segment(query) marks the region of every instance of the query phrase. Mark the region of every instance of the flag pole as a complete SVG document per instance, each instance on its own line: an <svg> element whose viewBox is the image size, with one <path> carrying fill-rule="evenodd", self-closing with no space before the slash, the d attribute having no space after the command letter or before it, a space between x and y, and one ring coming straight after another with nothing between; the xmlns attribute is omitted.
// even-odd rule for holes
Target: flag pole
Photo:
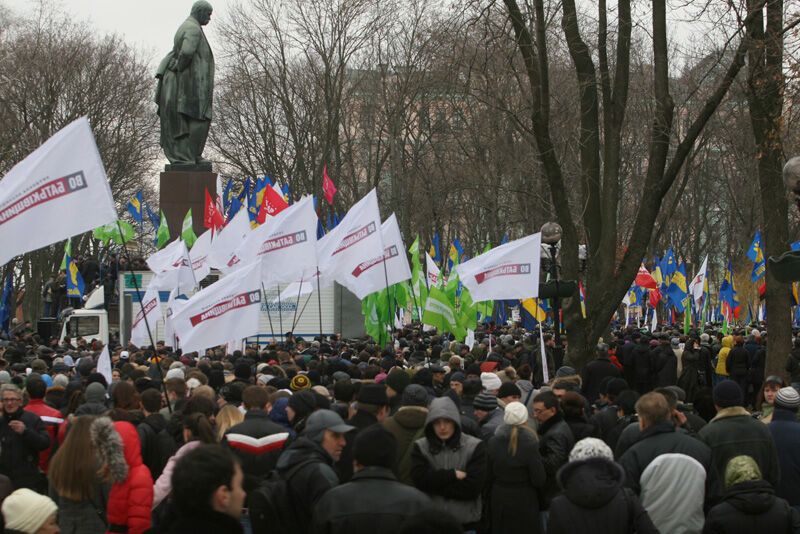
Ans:
<svg viewBox="0 0 800 534"><path fill-rule="evenodd" d="M128 270L131 276L138 299L141 311L149 339L154 350L156 346L143 304L142 300L142 296L135 273L132 268L132 262L126 246L126 241L118 218L116 223L119 234L122 241L122 251L126 258L128 265ZM156 355L156 365L165 398L169 398L164 378L164 374L160 364L160 359ZM172 408L169 402L167 402L168 413L172 414Z"/></svg>
<svg viewBox="0 0 800 534"><path fill-rule="evenodd" d="M301 294L303 283L303 278L301 274L300 286L299 284L299 286L296 306L295 309L294 316L292 322L292 332L293 332L296 325L297 317L297 313L299 306L299 301Z"/></svg>
<svg viewBox="0 0 800 534"><path fill-rule="evenodd" d="M280 284L276 284L277 289L278 293L279 317L279 334L281 338L281 342L285 341L284 340L284 333L282 323L282 310L281 293Z"/></svg>
<svg viewBox="0 0 800 534"><path fill-rule="evenodd" d="M422 310L420 310L413 284L409 284L410 288L411 288L412 296L414 301L414 305L417 311L418 319L421 323L421 318Z"/></svg>
<svg viewBox="0 0 800 534"><path fill-rule="evenodd" d="M270 306L263 282L262 281L261 285L268 316L271 334L274 342L275 342L275 338L273 326L271 319Z"/></svg>
<svg viewBox="0 0 800 534"><path fill-rule="evenodd" d="M303 314L313 294L309 294L304 304L302 309L300 311L299 318L298 316L298 321ZM292 331L293 329L293 332L296 327L296 322L293 326ZM298 305L299 303L299 297L298 299Z"/></svg>
<svg viewBox="0 0 800 534"><path fill-rule="evenodd" d="M388 276L388 271L386 265L386 259L382 257L383 270L384 270L387 299L389 299L388 305L389 321L390 331L394 333L394 323L392 319L393 311L394 307L392 301L391 295L389 291Z"/></svg>
<svg viewBox="0 0 800 534"><path fill-rule="evenodd" d="M321 290L320 279L319 266L317 266L316 279L317 277L317 293L318 309L319 321L320 337L320 341L322 341L323 335L322 312L321 303Z"/></svg>

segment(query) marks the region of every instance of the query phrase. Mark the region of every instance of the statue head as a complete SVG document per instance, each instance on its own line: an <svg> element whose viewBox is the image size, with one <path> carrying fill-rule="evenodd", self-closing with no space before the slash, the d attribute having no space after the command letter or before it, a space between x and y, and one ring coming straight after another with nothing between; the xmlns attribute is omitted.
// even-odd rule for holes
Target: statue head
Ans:
<svg viewBox="0 0 800 534"><path fill-rule="evenodd" d="M191 16L197 20L201 25L206 25L209 23L213 9L210 3L205 0L199 0L194 3L191 9Z"/></svg>

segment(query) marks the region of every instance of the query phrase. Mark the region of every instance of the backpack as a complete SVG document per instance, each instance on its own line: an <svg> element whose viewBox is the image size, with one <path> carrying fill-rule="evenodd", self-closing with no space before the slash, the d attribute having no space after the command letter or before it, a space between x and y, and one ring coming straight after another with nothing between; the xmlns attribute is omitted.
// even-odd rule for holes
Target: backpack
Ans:
<svg viewBox="0 0 800 534"><path fill-rule="evenodd" d="M251 521L253 532L270 532L270 534L290 534L295 531L297 526L295 500L291 494L289 482L293 476L303 468L318 461L313 458L299 463L282 475L275 470L253 490L248 495L249 516Z"/></svg>

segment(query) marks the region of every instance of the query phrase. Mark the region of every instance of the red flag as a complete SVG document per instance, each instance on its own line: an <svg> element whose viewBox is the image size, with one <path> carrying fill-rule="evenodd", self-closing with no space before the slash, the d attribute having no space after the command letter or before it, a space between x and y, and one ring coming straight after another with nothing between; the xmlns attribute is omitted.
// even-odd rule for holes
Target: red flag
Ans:
<svg viewBox="0 0 800 534"><path fill-rule="evenodd" d="M276 215L288 207L288 203L271 187L267 186L265 190L261 206L260 206L257 220L259 224L263 224L267 215L272 216Z"/></svg>
<svg viewBox="0 0 800 534"><path fill-rule="evenodd" d="M652 276L647 270L645 266L642 264L636 276L635 280L635 284L640 287L643 287L649 289L657 289L658 285L656 281Z"/></svg>
<svg viewBox="0 0 800 534"><path fill-rule="evenodd" d="M656 289L649 291L649 303L652 308L655 308L662 297L660 291L657 287Z"/></svg>
<svg viewBox="0 0 800 534"><path fill-rule="evenodd" d="M323 185L322 183L323 190L326 200L330 204L328 205L333 205L334 196L337 191L337 189L334 183L329 176L327 172L327 165L324 165L323 170Z"/></svg>
<svg viewBox="0 0 800 534"><path fill-rule="evenodd" d="M216 231L224 226L224 219L221 214L217 209L215 204L212 199L206 187L205 192L204 221L203 222L205 228L214 228Z"/></svg>

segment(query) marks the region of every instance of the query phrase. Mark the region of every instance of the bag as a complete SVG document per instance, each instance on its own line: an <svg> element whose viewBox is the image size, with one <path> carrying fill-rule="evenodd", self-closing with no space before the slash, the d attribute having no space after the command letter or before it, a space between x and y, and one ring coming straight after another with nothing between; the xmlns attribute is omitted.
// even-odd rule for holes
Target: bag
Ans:
<svg viewBox="0 0 800 534"><path fill-rule="evenodd" d="M296 499L291 494L289 483L292 477L304 467L316 462L318 460L306 460L298 464L282 475L275 471L259 484L257 488L248 494L249 515L252 525L252 532L268 532L272 534L290 534L296 530L297 524L295 503Z"/></svg>

